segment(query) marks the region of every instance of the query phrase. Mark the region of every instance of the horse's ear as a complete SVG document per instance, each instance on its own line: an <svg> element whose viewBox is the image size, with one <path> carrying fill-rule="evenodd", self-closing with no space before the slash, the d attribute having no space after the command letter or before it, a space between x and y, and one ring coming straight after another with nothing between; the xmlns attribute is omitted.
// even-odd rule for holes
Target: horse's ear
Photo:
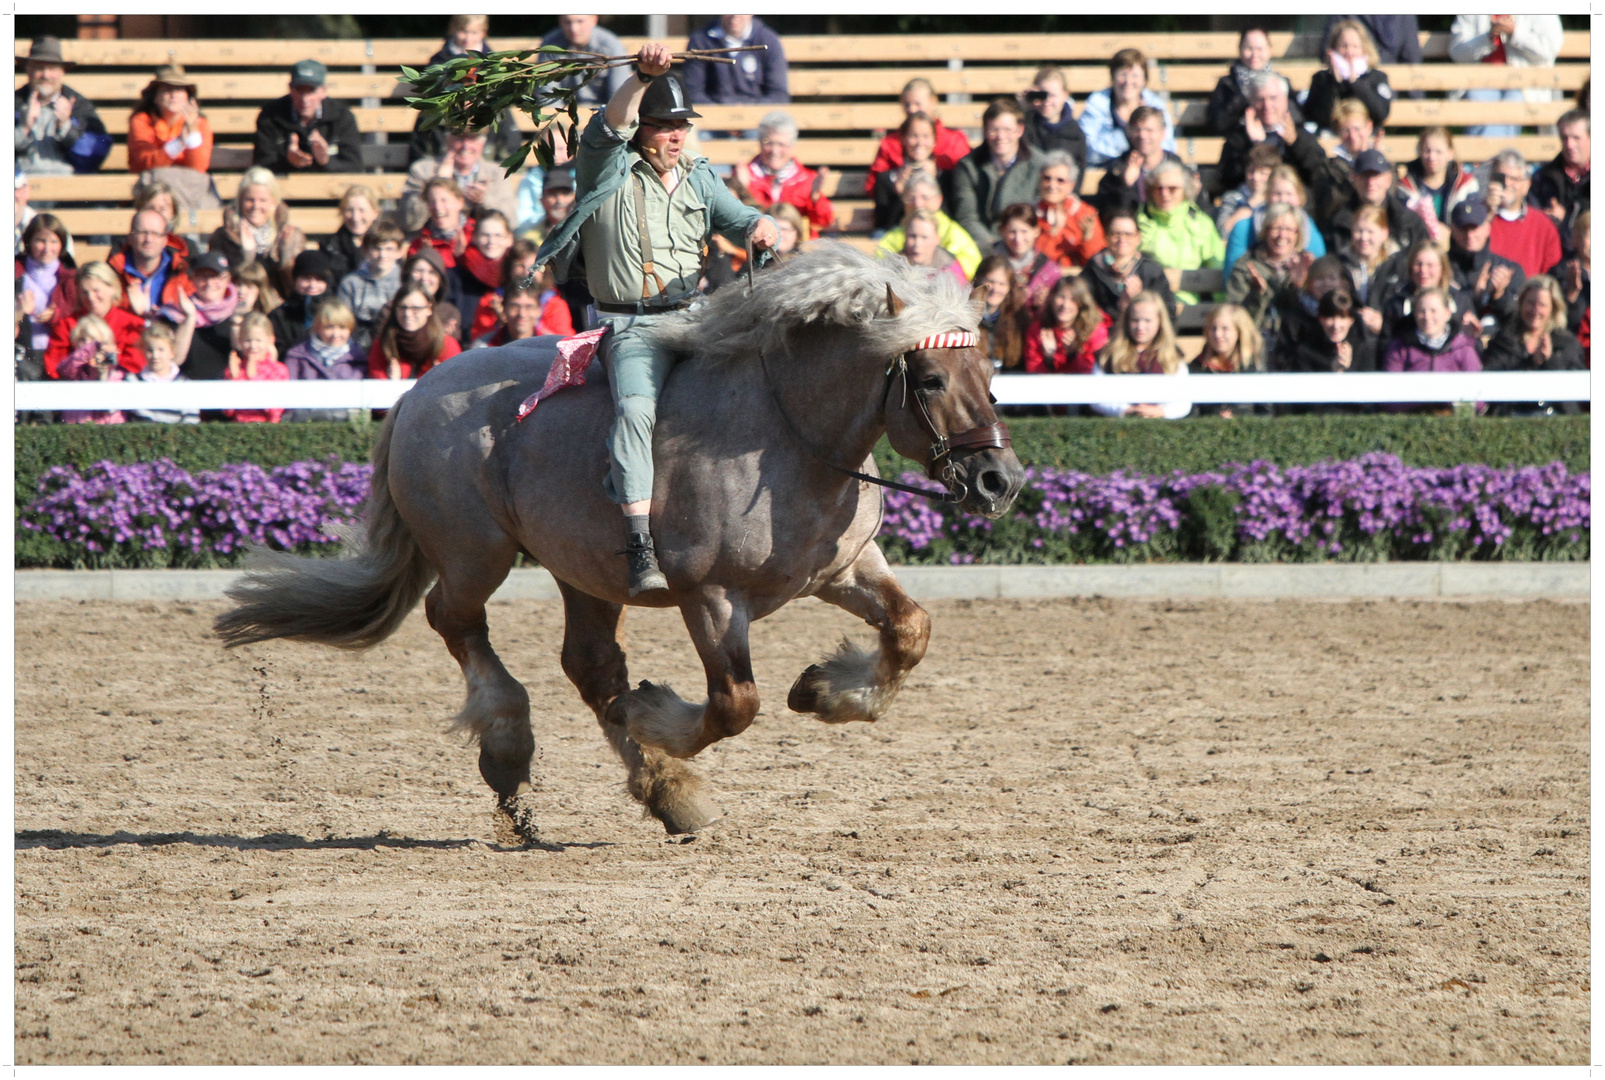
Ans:
<svg viewBox="0 0 1605 1080"><path fill-rule="evenodd" d="M893 291L891 285L887 285L886 297L889 316L894 317L898 316L904 309L906 305Z"/></svg>

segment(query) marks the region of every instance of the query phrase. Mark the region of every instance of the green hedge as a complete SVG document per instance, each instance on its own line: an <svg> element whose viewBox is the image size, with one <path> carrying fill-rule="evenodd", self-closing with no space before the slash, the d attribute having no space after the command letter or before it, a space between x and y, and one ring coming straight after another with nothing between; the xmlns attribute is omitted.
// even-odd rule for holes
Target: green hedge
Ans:
<svg viewBox="0 0 1605 1080"><path fill-rule="evenodd" d="M1023 462L1104 475L1119 468L1148 474L1207 471L1226 463L1261 459L1281 465L1310 464L1326 458L1349 459L1374 450L1395 454L1409 465L1438 467L1473 462L1499 466L1542 465L1560 459L1573 473L1589 470L1589 416L1510 419L1455 417L1337 415L1226 420L1207 418L1169 423L1038 417L1009 419L1014 448ZM104 460L123 463L169 458L188 471L207 470L229 462L252 461L267 467L332 456L345 461L367 461L379 425L362 423L160 425L156 424L23 426L15 429L15 499L18 512L34 498L38 478L50 465L69 464L82 468ZM65 565L66 552L54 539L16 527L16 566ZM883 442L875 450L882 472L893 475L911 467Z"/></svg>

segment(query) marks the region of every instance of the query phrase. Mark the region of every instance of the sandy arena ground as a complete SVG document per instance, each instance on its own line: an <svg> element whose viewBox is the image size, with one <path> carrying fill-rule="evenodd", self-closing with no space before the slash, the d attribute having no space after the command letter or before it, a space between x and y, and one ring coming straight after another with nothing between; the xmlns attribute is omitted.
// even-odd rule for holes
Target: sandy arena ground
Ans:
<svg viewBox="0 0 1605 1080"><path fill-rule="evenodd" d="M622 773L557 665L559 605L493 606L492 636L536 703L540 827L553 850L498 849L474 751L443 730L460 703L460 674L418 611L388 644L362 657L281 642L225 654L208 636L218 605L31 603L17 606L16 1056L19 1063L984 1063L1587 1063L1589 1036L1588 606L1552 603L937 602L932 649L886 722L830 728L784 710L790 681L856 623L835 609L806 600L755 627L755 660L766 709L752 729L699 758L728 816L708 835L674 844L622 794ZM632 612L631 674L699 689L701 676L675 615Z"/></svg>

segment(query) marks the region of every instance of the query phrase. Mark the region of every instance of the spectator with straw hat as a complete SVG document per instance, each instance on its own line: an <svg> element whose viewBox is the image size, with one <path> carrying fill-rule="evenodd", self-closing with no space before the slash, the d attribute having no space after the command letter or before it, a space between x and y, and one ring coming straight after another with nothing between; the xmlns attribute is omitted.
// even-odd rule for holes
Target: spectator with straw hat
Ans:
<svg viewBox="0 0 1605 1080"><path fill-rule="evenodd" d="M128 132L128 169L134 173L159 168L182 167L205 173L209 168L213 145L213 134L208 121L199 110L196 84L187 75L182 66L175 63L158 68L152 81L142 92L140 101L130 116Z"/></svg>

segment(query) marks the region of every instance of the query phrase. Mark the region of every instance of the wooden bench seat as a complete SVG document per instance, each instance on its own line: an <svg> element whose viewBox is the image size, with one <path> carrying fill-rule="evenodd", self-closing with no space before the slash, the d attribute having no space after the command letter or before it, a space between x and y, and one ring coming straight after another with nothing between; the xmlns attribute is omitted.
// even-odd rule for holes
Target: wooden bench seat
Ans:
<svg viewBox="0 0 1605 1080"><path fill-rule="evenodd" d="M783 39L789 64L864 62L922 62L947 59L1101 64L1121 48L1136 48L1157 61L1219 58L1224 66L1236 55L1238 34L1229 32L1100 34L1064 33L1016 34L789 35ZM287 68L300 59L313 58L331 67L383 66L422 63L440 48L440 38L349 40L167 39L69 39L62 42L65 59L84 65L152 68L176 60L189 66L254 66ZM1273 32L1269 36L1273 56L1314 56L1319 46L1319 35ZM1589 59L1588 30L1566 31L1559 59ZM1420 33L1424 60L1448 60L1448 33ZM540 39L494 36L491 43L498 49L535 48ZM14 41L15 56L26 57L30 43L24 38ZM644 39L632 37L622 39L626 52L637 51Z"/></svg>

